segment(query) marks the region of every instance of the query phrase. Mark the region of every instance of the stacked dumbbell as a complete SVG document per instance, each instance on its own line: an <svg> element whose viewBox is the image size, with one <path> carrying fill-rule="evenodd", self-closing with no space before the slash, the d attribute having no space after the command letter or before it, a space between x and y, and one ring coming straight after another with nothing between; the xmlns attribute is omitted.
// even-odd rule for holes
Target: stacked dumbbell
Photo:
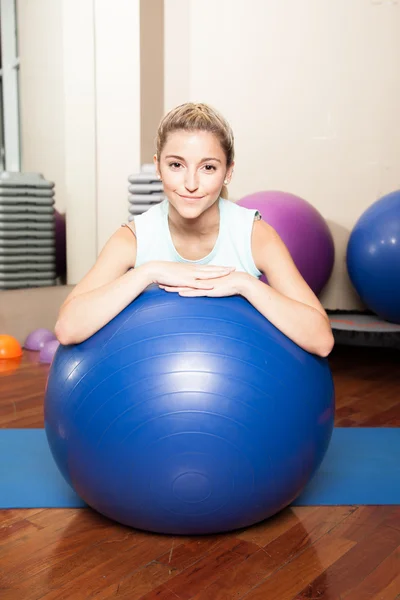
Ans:
<svg viewBox="0 0 400 600"><path fill-rule="evenodd" d="M146 211L152 206L159 203L164 199L163 186L156 174L155 166L151 164L143 164L140 173L131 175L128 179L129 183L128 189L129 213L128 220L132 221L135 215L138 215Z"/></svg>
<svg viewBox="0 0 400 600"><path fill-rule="evenodd" d="M54 183L45 180L43 176L37 173L6 172L0 172L0 290L30 287L50 286L56 284L54 197Z"/></svg>

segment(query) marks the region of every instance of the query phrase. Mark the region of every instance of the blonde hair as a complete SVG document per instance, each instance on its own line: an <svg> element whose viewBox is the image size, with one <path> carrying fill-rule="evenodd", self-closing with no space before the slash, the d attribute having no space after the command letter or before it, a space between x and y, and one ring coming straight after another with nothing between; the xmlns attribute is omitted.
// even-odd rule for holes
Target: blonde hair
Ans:
<svg viewBox="0 0 400 600"><path fill-rule="evenodd" d="M186 131L205 131L213 133L219 141L226 157L227 168L232 165L234 158L234 138L232 130L229 124L221 114L209 105L202 103L195 103L189 102L180 105L169 111L160 122L157 134L156 147L156 152L157 160L160 161L161 153L166 143L169 134L173 132L181 130ZM221 196L227 199L228 195L227 187L224 184L221 191Z"/></svg>

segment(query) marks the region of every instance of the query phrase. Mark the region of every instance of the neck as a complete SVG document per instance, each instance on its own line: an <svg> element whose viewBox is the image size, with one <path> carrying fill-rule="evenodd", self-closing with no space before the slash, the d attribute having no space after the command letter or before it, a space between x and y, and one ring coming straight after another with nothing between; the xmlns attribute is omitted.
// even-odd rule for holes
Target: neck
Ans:
<svg viewBox="0 0 400 600"><path fill-rule="evenodd" d="M171 232L177 232L190 235L201 236L210 234L211 230L218 229L220 220L219 207L219 202L218 200L196 219L186 219L181 216L171 204L169 204L168 220Z"/></svg>

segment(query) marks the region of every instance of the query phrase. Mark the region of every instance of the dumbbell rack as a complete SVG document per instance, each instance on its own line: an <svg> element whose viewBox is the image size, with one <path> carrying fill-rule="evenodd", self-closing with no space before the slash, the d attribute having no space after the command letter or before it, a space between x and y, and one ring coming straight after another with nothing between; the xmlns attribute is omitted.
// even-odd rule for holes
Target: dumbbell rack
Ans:
<svg viewBox="0 0 400 600"><path fill-rule="evenodd" d="M35 173L7 172L0 172L0 290L56 285L56 280L54 198L54 183L45 180L41 174Z"/></svg>
<svg viewBox="0 0 400 600"><path fill-rule="evenodd" d="M141 168L141 173L130 175L128 179L129 184L128 189L128 193L129 210L128 221L132 221L135 216L147 211L150 207L163 201L164 197L163 186L156 174L155 166L151 164L144 164Z"/></svg>

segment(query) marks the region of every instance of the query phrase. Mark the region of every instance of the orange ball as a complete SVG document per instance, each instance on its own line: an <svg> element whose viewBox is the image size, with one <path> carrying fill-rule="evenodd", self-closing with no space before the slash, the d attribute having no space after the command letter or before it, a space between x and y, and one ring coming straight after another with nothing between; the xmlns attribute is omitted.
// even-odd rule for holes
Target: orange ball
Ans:
<svg viewBox="0 0 400 600"><path fill-rule="evenodd" d="M22 356L22 349L18 341L14 337L4 334L0 334L0 359L7 359L16 358Z"/></svg>

